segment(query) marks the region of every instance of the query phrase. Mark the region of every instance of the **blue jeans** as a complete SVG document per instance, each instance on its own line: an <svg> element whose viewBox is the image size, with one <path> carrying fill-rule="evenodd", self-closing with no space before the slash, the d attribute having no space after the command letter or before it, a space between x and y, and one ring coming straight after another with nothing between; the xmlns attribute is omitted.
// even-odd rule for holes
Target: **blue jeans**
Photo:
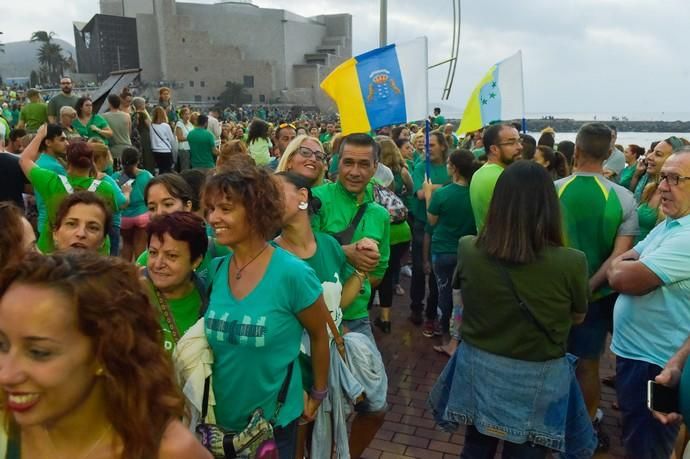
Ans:
<svg viewBox="0 0 690 459"><path fill-rule="evenodd" d="M436 281L438 289L438 307L441 313L441 325L444 333L449 333L450 327L450 322L453 310L452 279L457 263L457 254L432 254L433 269L436 277Z"/></svg>
<svg viewBox="0 0 690 459"><path fill-rule="evenodd" d="M366 317L362 318L350 320L343 320L342 323L349 331L363 334L370 338L373 343L375 343L375 338L372 331L370 318Z"/></svg>
<svg viewBox="0 0 690 459"><path fill-rule="evenodd" d="M297 438L297 420L295 420L283 427L278 427L274 428L274 437L279 455L279 459L294 459L296 450Z"/></svg>
<svg viewBox="0 0 690 459"><path fill-rule="evenodd" d="M663 369L656 365L641 361L616 356L616 391L622 419L622 440L627 456L637 459L645 459L668 458L673 450L675 440L679 430L678 426L665 426L655 419L647 406L647 382L654 379Z"/></svg>
<svg viewBox="0 0 690 459"><path fill-rule="evenodd" d="M120 227L112 226L110 230L108 235L110 240L110 256L118 256L120 251Z"/></svg>
<svg viewBox="0 0 690 459"><path fill-rule="evenodd" d="M467 425L465 442L460 459L493 459L500 441L499 439L481 434L473 425ZM502 457L513 459L536 459L545 458L547 454L550 450L541 446L535 446L530 443L517 444L508 442L503 442L503 450Z"/></svg>

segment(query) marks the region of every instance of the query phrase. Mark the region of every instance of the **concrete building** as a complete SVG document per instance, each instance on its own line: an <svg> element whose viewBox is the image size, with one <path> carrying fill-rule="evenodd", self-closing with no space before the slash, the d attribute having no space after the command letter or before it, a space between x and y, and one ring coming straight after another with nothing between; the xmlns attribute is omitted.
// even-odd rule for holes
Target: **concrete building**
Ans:
<svg viewBox="0 0 690 459"><path fill-rule="evenodd" d="M352 17L348 14L326 15L307 18L284 10L260 8L247 1L219 2L211 5L186 3L178 3L173 0L101 0L101 13L136 19L139 55L142 66L142 80L172 86L176 103L212 104L230 82L242 84L253 103L289 103L326 108L331 107L331 100L319 90L319 83L338 64L352 55Z"/></svg>
<svg viewBox="0 0 690 459"><path fill-rule="evenodd" d="M98 79L103 80L113 71L139 68L139 58L136 20L129 17L101 14L96 14L88 23L74 22L73 25L79 73L97 74Z"/></svg>

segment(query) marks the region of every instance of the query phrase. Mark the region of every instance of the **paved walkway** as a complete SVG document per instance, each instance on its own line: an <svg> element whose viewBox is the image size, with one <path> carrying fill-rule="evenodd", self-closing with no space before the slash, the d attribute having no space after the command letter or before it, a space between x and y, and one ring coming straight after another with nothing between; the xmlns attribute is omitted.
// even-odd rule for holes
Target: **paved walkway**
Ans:
<svg viewBox="0 0 690 459"><path fill-rule="evenodd" d="M385 335L375 328L375 334L387 368L389 380L389 395L388 400L390 407L385 423L363 457L367 459L400 459L405 458L438 459L458 458L464 441L464 431L451 434L438 430L426 405L427 395L448 360L445 356L437 353L431 348L435 344L440 344L440 338L429 339L422 336L420 327L416 327L407 320L409 309L409 296L395 296L393 311L392 334ZM602 397L602 408L605 414L603 422L604 430L611 438L611 448L607 454L598 454L596 458L622 458L624 454L620 441L620 422L618 412L611 407L616 395L612 389L605 387ZM613 374L614 358L608 351L602 364L602 376ZM372 319L378 313L372 310ZM408 280L403 278L405 289Z"/></svg>

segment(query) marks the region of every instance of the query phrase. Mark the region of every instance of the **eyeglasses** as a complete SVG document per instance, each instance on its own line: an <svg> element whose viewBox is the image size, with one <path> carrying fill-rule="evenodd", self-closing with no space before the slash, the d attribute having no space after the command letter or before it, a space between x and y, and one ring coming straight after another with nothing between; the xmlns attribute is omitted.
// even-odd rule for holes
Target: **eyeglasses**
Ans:
<svg viewBox="0 0 690 459"><path fill-rule="evenodd" d="M676 174L672 174L660 173L658 177L657 182L659 185L662 181L666 180L669 186L676 186L682 181L690 179L690 177L686 176L681 176Z"/></svg>
<svg viewBox="0 0 690 459"><path fill-rule="evenodd" d="M520 144L522 144L522 140L520 139L514 139L504 142L495 144L501 146L512 146Z"/></svg>
<svg viewBox="0 0 690 459"><path fill-rule="evenodd" d="M322 161L324 160L325 156L323 152L316 150L312 150L308 148L304 147L300 147L297 151L302 157L307 158L314 156L317 160Z"/></svg>

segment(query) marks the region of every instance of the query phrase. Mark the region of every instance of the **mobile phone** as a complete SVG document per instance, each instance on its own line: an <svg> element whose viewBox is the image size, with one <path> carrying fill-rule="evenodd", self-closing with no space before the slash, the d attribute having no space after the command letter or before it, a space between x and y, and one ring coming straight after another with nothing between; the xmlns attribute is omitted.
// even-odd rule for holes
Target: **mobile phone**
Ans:
<svg viewBox="0 0 690 459"><path fill-rule="evenodd" d="M135 179L130 179L126 181L123 186L130 186L134 183Z"/></svg>
<svg viewBox="0 0 690 459"><path fill-rule="evenodd" d="M659 384L652 380L649 380L647 389L647 404L649 409L655 411L662 413L680 412L678 392L678 388L672 388Z"/></svg>

